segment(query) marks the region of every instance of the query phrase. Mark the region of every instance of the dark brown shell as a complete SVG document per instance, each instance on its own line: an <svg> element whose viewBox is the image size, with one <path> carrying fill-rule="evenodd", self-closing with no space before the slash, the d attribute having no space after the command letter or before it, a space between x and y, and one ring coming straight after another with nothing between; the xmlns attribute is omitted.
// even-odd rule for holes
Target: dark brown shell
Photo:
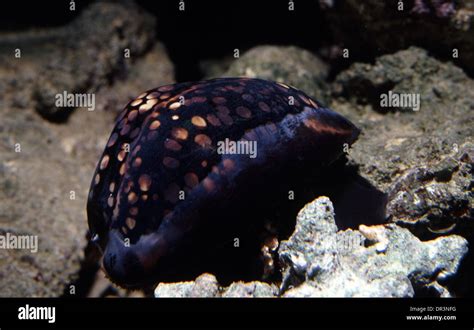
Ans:
<svg viewBox="0 0 474 330"><path fill-rule="evenodd" d="M278 83L258 79L236 78L223 78L213 80L164 86L145 92L129 103L118 118L92 180L87 209L90 229L104 248L104 266L110 277L120 284L133 286L152 281L164 265L161 260L172 255L184 239L189 240L202 221L199 211L217 203L231 203L237 185L252 185L258 177L267 176L269 180L283 171L293 162L302 161L318 164L331 162L343 152L344 144L353 144L359 132L354 125L338 114L326 108L297 89ZM255 141L257 154L254 158L247 154L221 154L218 149L226 140L231 141Z"/></svg>

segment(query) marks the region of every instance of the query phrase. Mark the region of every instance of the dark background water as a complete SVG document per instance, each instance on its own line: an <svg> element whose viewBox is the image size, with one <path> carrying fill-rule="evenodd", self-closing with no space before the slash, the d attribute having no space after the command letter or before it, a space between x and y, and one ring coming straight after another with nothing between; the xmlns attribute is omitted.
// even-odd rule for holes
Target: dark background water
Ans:
<svg viewBox="0 0 474 330"><path fill-rule="evenodd" d="M258 1L244 0L233 2L231 7L227 1L207 0L185 0L186 11L182 12L178 10L179 0L165 0L155 1L137 0L138 5L157 17L157 38L164 43L175 66L178 81L201 79L198 62L204 59L217 58L232 55L234 49L238 48L241 54L253 46L266 44L299 46L311 50L317 50L328 37L324 27L325 25L317 1L296 1L297 11L288 11L288 0L263 0ZM76 0L76 11L69 11L69 1L17 1L0 4L0 31L23 30L34 28L60 26L69 22L79 15L82 10L94 1L86 0Z"/></svg>

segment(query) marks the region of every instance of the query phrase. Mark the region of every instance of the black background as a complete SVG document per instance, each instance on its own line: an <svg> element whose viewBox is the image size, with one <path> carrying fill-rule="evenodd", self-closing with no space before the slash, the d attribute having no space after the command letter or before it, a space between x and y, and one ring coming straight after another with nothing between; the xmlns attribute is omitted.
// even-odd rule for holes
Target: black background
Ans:
<svg viewBox="0 0 474 330"><path fill-rule="evenodd" d="M1 318L0 323L1 329L24 327L37 329L42 328L113 329L126 328L134 329L149 328L159 329L174 328L280 328L293 329L298 328L321 329L328 328L363 329L372 328L419 329L423 328L472 329L472 318L473 305L472 300L440 299L436 300L424 299L340 299L336 298L326 299L304 299L300 298L270 299L235 299L231 298L215 299L204 298L182 299L159 298L161 299L77 299L0 299ZM56 306L56 324L49 324L45 321L21 321L17 320L18 308L27 304L34 306ZM457 321L406 321L406 315L456 315ZM410 306L423 307L456 306L456 312L429 312L422 313L410 312Z"/></svg>
<svg viewBox="0 0 474 330"><path fill-rule="evenodd" d="M234 49L238 48L241 53L254 46L267 44L280 45L293 45L316 51L329 37L317 1L309 0L295 1L295 11L288 11L288 0L241 0L237 1L221 0L185 0L185 12L178 10L179 0L161 0L157 1L137 0L138 5L157 17L157 38L164 43L176 68L177 81L197 80L202 77L197 64L201 59L218 58L232 55ZM0 2L0 30L6 31L59 26L66 24L78 16L83 9L93 1L75 0L76 11L69 11L69 0L37 1L4 1Z"/></svg>

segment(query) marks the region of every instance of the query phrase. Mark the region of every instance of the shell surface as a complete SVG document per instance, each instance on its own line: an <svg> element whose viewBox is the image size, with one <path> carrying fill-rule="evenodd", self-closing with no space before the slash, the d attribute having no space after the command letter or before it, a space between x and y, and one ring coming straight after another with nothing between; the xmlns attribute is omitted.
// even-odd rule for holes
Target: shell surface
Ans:
<svg viewBox="0 0 474 330"><path fill-rule="evenodd" d="M212 80L163 86L146 92L129 102L118 118L92 180L87 207L89 227L92 235L96 237L104 250L103 264L106 272L114 282L126 286L137 286L158 281L159 275L179 253L184 241L187 247L200 244L195 234L206 225L205 217L213 212L217 205L222 209L231 204L239 195L265 192L264 182L277 181L280 174L298 162L317 165L330 163L341 155L344 147L353 143L360 131L345 118L320 104L301 91L283 84L258 79L238 78L221 78ZM242 146L239 150L231 147Z"/></svg>

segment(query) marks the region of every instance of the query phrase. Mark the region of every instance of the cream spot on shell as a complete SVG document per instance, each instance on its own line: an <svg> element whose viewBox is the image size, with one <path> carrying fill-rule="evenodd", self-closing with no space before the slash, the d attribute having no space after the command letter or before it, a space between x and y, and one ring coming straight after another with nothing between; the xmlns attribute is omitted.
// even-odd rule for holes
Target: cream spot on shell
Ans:
<svg viewBox="0 0 474 330"><path fill-rule="evenodd" d="M188 132L186 129L177 127L178 128L173 128L171 132L171 136L175 138L175 139L182 140L186 140L188 136Z"/></svg>
<svg viewBox="0 0 474 330"><path fill-rule="evenodd" d="M100 175L97 173L94 179L95 185L97 185L100 181Z"/></svg>
<svg viewBox="0 0 474 330"><path fill-rule="evenodd" d="M133 167L139 167L142 163L142 158L138 157L136 158L135 158L132 164Z"/></svg>
<svg viewBox="0 0 474 330"><path fill-rule="evenodd" d="M131 181L128 181L125 187L124 192L128 194L131 190L134 185L133 181L129 180Z"/></svg>
<svg viewBox="0 0 474 330"><path fill-rule="evenodd" d="M229 126L233 124L233 120L232 117L227 114L219 112L218 111L217 115L219 118L224 124Z"/></svg>
<svg viewBox="0 0 474 330"><path fill-rule="evenodd" d="M174 85L164 85L166 86L162 86L157 89L157 90L161 92L165 92L170 91L174 89Z"/></svg>
<svg viewBox="0 0 474 330"><path fill-rule="evenodd" d="M226 98L217 96L218 97L215 97L211 100L215 103L218 104L223 104L227 102Z"/></svg>
<svg viewBox="0 0 474 330"><path fill-rule="evenodd" d="M202 184L205 189L208 193L214 191L216 186L214 181L208 177L206 177L202 182Z"/></svg>
<svg viewBox="0 0 474 330"><path fill-rule="evenodd" d="M110 157L108 156L110 155L105 155L102 159L100 165L100 170L104 170L108 165Z"/></svg>
<svg viewBox="0 0 474 330"><path fill-rule="evenodd" d="M178 121L179 117L178 115L173 115L171 118L171 119L176 121L177 119Z"/></svg>
<svg viewBox="0 0 474 330"><path fill-rule="evenodd" d="M149 94L146 98L148 99L152 99L156 98L161 94L157 92L153 92Z"/></svg>
<svg viewBox="0 0 474 330"><path fill-rule="evenodd" d="M227 158L222 161L222 167L221 174L227 174L233 170L234 170L235 166L235 162L232 160L228 158Z"/></svg>
<svg viewBox="0 0 474 330"><path fill-rule="evenodd" d="M107 204L109 207L113 207L115 200L113 196L109 196L107 202Z"/></svg>
<svg viewBox="0 0 474 330"><path fill-rule="evenodd" d="M190 173L192 172L185 174L184 178L185 184L191 188L195 187L199 183L199 179L197 175L194 173Z"/></svg>
<svg viewBox="0 0 474 330"><path fill-rule="evenodd" d="M253 141L257 140L257 137L256 130L252 129L254 130L247 130L244 134L242 138L243 139L249 141Z"/></svg>
<svg viewBox="0 0 474 330"><path fill-rule="evenodd" d="M119 174L122 175L126 174L125 173L125 168L126 170L125 163L123 163L120 168L119 170Z"/></svg>
<svg viewBox="0 0 474 330"><path fill-rule="evenodd" d="M138 199L138 197L136 193L134 192L130 192L127 197L129 203L132 204L136 203Z"/></svg>
<svg viewBox="0 0 474 330"><path fill-rule="evenodd" d="M270 112L271 109L270 108L267 104L263 102L259 102L258 105L261 110L265 112Z"/></svg>
<svg viewBox="0 0 474 330"><path fill-rule="evenodd" d="M221 122L220 121L216 116L212 114L208 114L206 117L209 123L212 125L218 127L216 126L221 126Z"/></svg>
<svg viewBox="0 0 474 330"><path fill-rule="evenodd" d="M142 113L150 110L158 101L157 99L151 99L146 102L146 103L141 105L139 108L139 112Z"/></svg>
<svg viewBox="0 0 474 330"><path fill-rule="evenodd" d="M207 168L208 162L205 160L204 160L201 162L201 166L205 168L206 166Z"/></svg>
<svg viewBox="0 0 474 330"><path fill-rule="evenodd" d="M118 138L118 134L117 133L113 133L110 138L108 142L107 147L109 147L113 146L116 142Z"/></svg>
<svg viewBox="0 0 474 330"><path fill-rule="evenodd" d="M166 94L162 94L159 98L162 100L168 99L171 95L170 93L164 93Z"/></svg>
<svg viewBox="0 0 474 330"><path fill-rule="evenodd" d="M129 104L133 107L134 107L142 103L144 101L141 99L136 99L132 101L133 102Z"/></svg>
<svg viewBox="0 0 474 330"><path fill-rule="evenodd" d="M142 99L138 98L134 100L129 104L132 106L136 106L142 103L143 101Z"/></svg>
<svg viewBox="0 0 474 330"><path fill-rule="evenodd" d="M236 108L236 113L243 118L250 119L252 115L251 111L246 107L240 106Z"/></svg>
<svg viewBox="0 0 474 330"><path fill-rule="evenodd" d="M139 178L138 181L140 189L140 190L144 191L148 191L150 188L152 181L150 176L146 174L142 174Z"/></svg>
<svg viewBox="0 0 474 330"><path fill-rule="evenodd" d="M164 157L163 159L163 163L166 167L174 169L175 168L179 167L180 163L179 160L176 159L171 157Z"/></svg>
<svg viewBox="0 0 474 330"><path fill-rule="evenodd" d="M200 116L193 116L191 120L192 124L196 126L197 128L201 128L201 129L206 127L207 125L206 121Z"/></svg>
<svg viewBox="0 0 474 330"><path fill-rule="evenodd" d="M164 143L165 147L166 148L170 150L177 151L181 150L182 146L176 141L172 139L166 139Z"/></svg>
<svg viewBox="0 0 474 330"><path fill-rule="evenodd" d="M181 108L181 102L175 102L171 104L167 107L171 110L175 110L179 108L180 106Z"/></svg>
<svg viewBox="0 0 474 330"><path fill-rule="evenodd" d="M245 101L249 102L253 102L254 101L254 97L252 95L248 94L243 94L242 97Z"/></svg>
<svg viewBox="0 0 474 330"><path fill-rule="evenodd" d="M120 132L120 135L125 136L123 135L127 135L130 131L131 127L130 125L127 125L123 126L123 127Z"/></svg>
<svg viewBox="0 0 474 330"><path fill-rule="evenodd" d="M244 89L243 87L233 86L227 86L226 89L230 91L233 91L239 93L243 93Z"/></svg>
<svg viewBox="0 0 474 330"><path fill-rule="evenodd" d="M154 130L158 128L159 126L160 128L161 123L159 122L161 121L155 120L150 124L149 128L150 130Z"/></svg>
<svg viewBox="0 0 474 330"><path fill-rule="evenodd" d="M138 115L138 111L137 110L133 110L128 114L127 118L130 123L132 121L135 120Z"/></svg>
<svg viewBox="0 0 474 330"><path fill-rule="evenodd" d="M111 182L109 186L109 190L111 193L114 192L115 188L115 182Z"/></svg>
<svg viewBox="0 0 474 330"><path fill-rule="evenodd" d="M218 113L227 114L231 113L230 112L229 108L225 106L224 106L220 105L222 106L217 106L216 109Z"/></svg>
<svg viewBox="0 0 474 330"><path fill-rule="evenodd" d="M212 143L212 141L207 135L203 134L199 134L195 136L194 141L199 145L204 148L205 148L209 147Z"/></svg>
<svg viewBox="0 0 474 330"><path fill-rule="evenodd" d="M140 151L141 147L139 144L138 146L137 146L133 149L132 156L136 156L139 151Z"/></svg>
<svg viewBox="0 0 474 330"><path fill-rule="evenodd" d="M145 92L141 94L136 98L139 99L146 97L148 93L146 92Z"/></svg>
<svg viewBox="0 0 474 330"><path fill-rule="evenodd" d="M117 158L121 163L124 159L125 159L126 155L127 154L125 150L122 150L118 153Z"/></svg>
<svg viewBox="0 0 474 330"><path fill-rule="evenodd" d="M125 126L123 125L126 125L128 121L127 118L123 118L119 123L117 127L120 129L121 129Z"/></svg>

